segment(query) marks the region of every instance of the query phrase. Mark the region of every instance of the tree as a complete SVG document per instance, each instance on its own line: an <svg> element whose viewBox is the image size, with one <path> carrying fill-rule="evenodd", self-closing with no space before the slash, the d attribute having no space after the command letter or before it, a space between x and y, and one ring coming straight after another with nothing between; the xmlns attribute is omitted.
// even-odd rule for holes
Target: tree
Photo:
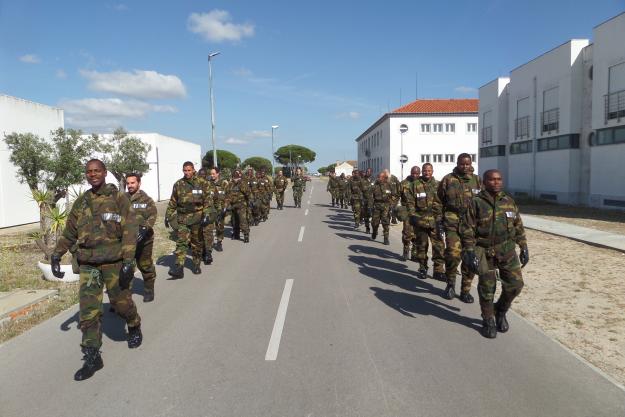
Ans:
<svg viewBox="0 0 625 417"><path fill-rule="evenodd" d="M243 162L243 166L251 166L254 170L259 171L263 169L270 174L272 168L271 161L265 158L256 156L248 158Z"/></svg>
<svg viewBox="0 0 625 417"><path fill-rule="evenodd" d="M120 126L114 132L112 137L107 140L102 150L107 154L103 159L107 166L107 171L111 173L118 181L119 189L123 191L126 185L125 176L131 173L143 174L149 171L149 165L147 161L147 154L151 149L151 145L144 143L138 138L130 135Z"/></svg>
<svg viewBox="0 0 625 417"><path fill-rule="evenodd" d="M317 168L319 169L317 170L320 174L325 175L329 172L329 168L327 167L319 167L321 168Z"/></svg>
<svg viewBox="0 0 625 417"><path fill-rule="evenodd" d="M217 150L218 165L220 169L229 168L227 169L233 170L237 168L241 161L235 154L226 150ZM206 169L214 167L213 158L213 154L212 150L206 153L202 160L202 166Z"/></svg>
<svg viewBox="0 0 625 417"><path fill-rule="evenodd" d="M286 145L278 148L274 154L274 159L282 164L293 164L297 165L302 163L306 163L313 162L316 157L316 153L308 148L298 145Z"/></svg>

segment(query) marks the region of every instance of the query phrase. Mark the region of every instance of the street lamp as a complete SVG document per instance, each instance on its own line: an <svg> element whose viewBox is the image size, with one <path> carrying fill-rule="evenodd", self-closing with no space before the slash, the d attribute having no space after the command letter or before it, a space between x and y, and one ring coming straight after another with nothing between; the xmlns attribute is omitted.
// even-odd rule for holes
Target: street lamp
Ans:
<svg viewBox="0 0 625 417"><path fill-rule="evenodd" d="M274 173L274 130L278 129L279 127L279 125L273 125L271 126L272 130L272 137L271 150L272 148L271 162L272 170L271 174L273 177Z"/></svg>
<svg viewBox="0 0 625 417"><path fill-rule="evenodd" d="M208 53L209 80L209 86L211 109L211 136L213 152L213 164L216 168L218 165L215 140L215 123L214 100L212 82L212 71L211 60L215 57L221 53L219 52Z"/></svg>
<svg viewBox="0 0 625 417"><path fill-rule="evenodd" d="M404 179L403 170L404 164L408 159L407 155L404 154L403 149L403 141L404 133L408 131L408 126L405 124L401 124L399 129L400 131L401 138L400 145L400 150L401 156L400 154L401 172L401 177L402 181Z"/></svg>

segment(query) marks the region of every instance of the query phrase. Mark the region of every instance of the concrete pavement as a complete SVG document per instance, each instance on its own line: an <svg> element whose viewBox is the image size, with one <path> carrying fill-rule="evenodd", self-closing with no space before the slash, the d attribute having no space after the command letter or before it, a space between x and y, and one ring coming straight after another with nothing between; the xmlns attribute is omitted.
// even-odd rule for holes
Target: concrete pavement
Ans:
<svg viewBox="0 0 625 417"><path fill-rule="evenodd" d="M0 346L0 416L33 416L275 416L625 416L625 393L530 325L511 314L511 331L490 341L479 336L479 306L441 299L442 283L416 279L416 264L400 261L401 243L393 234L391 247L372 241L361 231L353 231L350 211L328 208L324 182L308 183L302 209L292 209L290 193L285 211L272 211L270 220L252 229L250 245L226 240L224 253L215 253L215 262L198 277L187 272L183 280L167 281L165 265L158 267L157 296L155 303L144 304L135 296L143 320L144 344L135 351L126 348L123 322L105 312L103 358L106 366L87 382L75 383L71 375L81 366L76 307L65 312ZM281 310L285 312L275 360L266 360ZM283 308L288 280L292 280L287 305ZM141 293L141 281L137 279L136 292ZM166 265L172 258L160 260Z"/></svg>

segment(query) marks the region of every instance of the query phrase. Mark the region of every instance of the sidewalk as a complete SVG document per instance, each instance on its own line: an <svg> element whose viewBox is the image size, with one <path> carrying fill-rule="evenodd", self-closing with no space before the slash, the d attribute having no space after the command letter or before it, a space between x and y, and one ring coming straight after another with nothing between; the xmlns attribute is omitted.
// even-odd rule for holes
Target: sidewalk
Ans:
<svg viewBox="0 0 625 417"><path fill-rule="evenodd" d="M590 244L597 246L613 249L625 252L625 236L619 234L611 233L589 228L573 225L558 221L549 220L535 216L522 214L523 223L525 227L531 229L564 237Z"/></svg>

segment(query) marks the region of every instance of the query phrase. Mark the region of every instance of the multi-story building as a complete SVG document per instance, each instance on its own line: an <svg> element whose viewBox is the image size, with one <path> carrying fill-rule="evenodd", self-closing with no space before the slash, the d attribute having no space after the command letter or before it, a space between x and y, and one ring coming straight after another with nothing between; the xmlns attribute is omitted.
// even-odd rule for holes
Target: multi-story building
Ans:
<svg viewBox="0 0 625 417"><path fill-rule="evenodd" d="M477 166L478 134L478 99L426 99L415 101L382 116L356 139L358 159L358 168L362 170L372 168L375 173L387 168L400 179L409 175L410 167L428 162L433 165L435 177L440 178L450 172L456 164L456 157L462 153L469 153Z"/></svg>
<svg viewBox="0 0 625 417"><path fill-rule="evenodd" d="M618 169L618 165L625 153L625 87L625 48L619 39L625 39L625 13L595 27L593 45L587 40L571 40L512 70L509 78L499 78L481 87L479 92L480 102L479 114L481 125L479 140L481 164L480 172L493 168L500 169L504 174L507 189L515 194L567 204L580 204L601 207L625 207L625 187L614 187L625 179L625 173Z"/></svg>

